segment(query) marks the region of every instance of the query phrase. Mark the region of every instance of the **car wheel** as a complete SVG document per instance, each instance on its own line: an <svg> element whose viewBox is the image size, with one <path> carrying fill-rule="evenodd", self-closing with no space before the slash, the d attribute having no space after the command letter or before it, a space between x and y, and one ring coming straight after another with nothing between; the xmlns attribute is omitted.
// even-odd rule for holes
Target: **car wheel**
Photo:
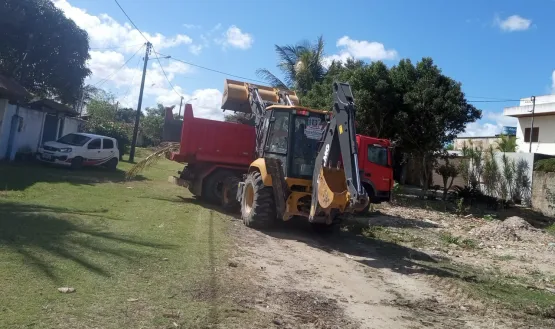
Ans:
<svg viewBox="0 0 555 329"><path fill-rule="evenodd" d="M114 157L107 162L106 167L111 170L116 170L117 168L118 163L118 159Z"/></svg>
<svg viewBox="0 0 555 329"><path fill-rule="evenodd" d="M83 164L83 158L81 157L76 157L71 160L71 168L74 169L78 169L82 168Z"/></svg>

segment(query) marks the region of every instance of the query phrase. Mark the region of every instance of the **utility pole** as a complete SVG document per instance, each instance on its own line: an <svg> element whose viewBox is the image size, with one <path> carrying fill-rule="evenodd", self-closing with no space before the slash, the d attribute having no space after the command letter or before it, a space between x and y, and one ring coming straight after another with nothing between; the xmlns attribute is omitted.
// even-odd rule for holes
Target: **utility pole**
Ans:
<svg viewBox="0 0 555 329"><path fill-rule="evenodd" d="M178 115L180 118L181 114L182 106L184 97L182 95L181 97L180 106L179 111L179 115Z"/></svg>
<svg viewBox="0 0 555 329"><path fill-rule="evenodd" d="M146 50L144 59L144 63L142 77L138 102L135 121L129 157L129 163L134 161L135 150L137 139L139 124L141 114L141 110L145 80L148 61L148 58L152 45L150 42L146 42Z"/></svg>
<svg viewBox="0 0 555 329"><path fill-rule="evenodd" d="M534 119L536 96L531 96L532 104L533 105L532 110L532 117L531 122L530 137L529 153L532 153L533 132L534 124Z"/></svg>

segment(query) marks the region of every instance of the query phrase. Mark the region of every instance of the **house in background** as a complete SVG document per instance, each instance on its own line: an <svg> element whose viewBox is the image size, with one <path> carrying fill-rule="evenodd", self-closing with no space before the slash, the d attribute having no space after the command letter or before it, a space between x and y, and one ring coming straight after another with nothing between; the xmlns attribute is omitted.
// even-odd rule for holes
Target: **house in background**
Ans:
<svg viewBox="0 0 555 329"><path fill-rule="evenodd" d="M30 97L26 90L11 79L0 75L0 159L13 160L17 152L34 153L41 144L47 141L55 140L68 133L80 131L83 121L77 118L77 112L66 106L51 100L36 100L26 104L24 100Z"/></svg>
<svg viewBox="0 0 555 329"><path fill-rule="evenodd" d="M531 142L532 145L531 152L551 155L555 155L555 95L536 96L534 113L532 113L533 104L531 98L521 98L519 106L509 107L504 108L504 115L517 118L518 124L516 134L517 138L518 152L529 152ZM534 128L531 127L532 117L534 117Z"/></svg>
<svg viewBox="0 0 555 329"><path fill-rule="evenodd" d="M501 134L490 136L483 136L461 137L456 137L453 142L453 151L462 151L465 146L468 147L472 146L474 148L480 148L480 147L484 150L488 149L491 145L494 148L496 148L501 140L501 135L510 136L515 136L517 128L514 127L504 126Z"/></svg>

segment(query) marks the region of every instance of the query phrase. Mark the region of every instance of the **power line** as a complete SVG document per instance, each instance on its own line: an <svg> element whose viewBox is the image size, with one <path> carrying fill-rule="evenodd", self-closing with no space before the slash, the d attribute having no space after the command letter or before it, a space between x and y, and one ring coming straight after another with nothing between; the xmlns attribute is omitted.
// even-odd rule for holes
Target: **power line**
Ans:
<svg viewBox="0 0 555 329"><path fill-rule="evenodd" d="M161 53L155 52L157 54L183 63L192 66L224 75L237 78L244 80L247 80L265 84L266 82L260 80L248 78L228 73L214 69L195 64L182 60L173 57L168 55L165 55Z"/></svg>
<svg viewBox="0 0 555 329"><path fill-rule="evenodd" d="M154 50L153 52L156 57L157 60L159 64L160 68L162 71L166 79L174 92L180 97L182 97L182 95L176 91L173 85L167 75L162 65L157 52Z"/></svg>
<svg viewBox="0 0 555 329"><path fill-rule="evenodd" d="M120 46L112 47L103 47L93 48L89 48L89 50L111 50L125 48L137 47L144 44L137 44L135 45Z"/></svg>
<svg viewBox="0 0 555 329"><path fill-rule="evenodd" d="M126 62L115 71L105 78L98 81L97 83L93 84L93 86L97 86L98 84L98 87L108 81L111 77L117 73L131 61L144 46L143 44Z"/></svg>
<svg viewBox="0 0 555 329"><path fill-rule="evenodd" d="M124 97L123 98L125 101L129 97L132 86L135 78L137 74L134 74L130 84L126 92ZM140 56L139 59L137 62L136 68L135 68L139 73L139 67L141 60Z"/></svg>
<svg viewBox="0 0 555 329"><path fill-rule="evenodd" d="M148 43L149 41L146 37L137 26L125 11L119 3L118 0L114 0L115 2L127 18L134 27L143 37Z"/></svg>

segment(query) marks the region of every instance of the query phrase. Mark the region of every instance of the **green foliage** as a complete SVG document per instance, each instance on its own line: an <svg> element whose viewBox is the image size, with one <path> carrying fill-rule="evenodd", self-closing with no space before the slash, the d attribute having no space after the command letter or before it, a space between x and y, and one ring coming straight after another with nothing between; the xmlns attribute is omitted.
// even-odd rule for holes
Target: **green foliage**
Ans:
<svg viewBox="0 0 555 329"><path fill-rule="evenodd" d="M502 135L500 135L500 139L497 143L497 150L501 151L502 152L516 152L517 148L516 136Z"/></svg>
<svg viewBox="0 0 555 329"><path fill-rule="evenodd" d="M237 113L227 114L224 117L224 121L238 123L253 126L255 125L255 121L253 116L252 115L238 112Z"/></svg>
<svg viewBox="0 0 555 329"><path fill-rule="evenodd" d="M106 120L102 118L96 118L92 117L85 123L85 131L90 133L102 135L111 137L117 140L120 153L120 157L128 152L131 141L132 131L132 126L128 124L120 122Z"/></svg>
<svg viewBox="0 0 555 329"><path fill-rule="evenodd" d="M550 158L552 159L546 159L540 160L535 163L534 169L535 171L550 172L555 172L555 158Z"/></svg>
<svg viewBox="0 0 555 329"><path fill-rule="evenodd" d="M444 149L445 150L449 151L450 149L451 151L454 150L454 144L452 143L450 143L446 145Z"/></svg>
<svg viewBox="0 0 555 329"><path fill-rule="evenodd" d="M496 215L489 214L487 214L483 216L482 219L488 221L492 221L498 218L497 217Z"/></svg>
<svg viewBox="0 0 555 329"><path fill-rule="evenodd" d="M448 191L452 187L454 179L458 176L459 172L459 168L449 162L449 157L444 155L444 163L436 167L435 171L438 175L442 176L443 184L443 200L446 200Z"/></svg>
<svg viewBox="0 0 555 329"><path fill-rule="evenodd" d="M91 73L86 64L89 57L89 45L87 33L80 28L49 0L27 0L7 1L0 1L0 11L2 18L0 32L0 72L13 77L17 80L30 92L39 97L55 98L63 103L74 105L78 97L85 78Z"/></svg>
<svg viewBox="0 0 555 329"><path fill-rule="evenodd" d="M275 49L279 59L277 67L285 77L285 83L267 69L261 69L257 70L257 75L268 82L272 86L285 89L294 89L301 93L305 93L312 88L314 84L320 81L324 78L326 71L324 64L324 41L321 35L314 45L308 41L303 41L295 45L289 45L281 46L275 45Z"/></svg>

